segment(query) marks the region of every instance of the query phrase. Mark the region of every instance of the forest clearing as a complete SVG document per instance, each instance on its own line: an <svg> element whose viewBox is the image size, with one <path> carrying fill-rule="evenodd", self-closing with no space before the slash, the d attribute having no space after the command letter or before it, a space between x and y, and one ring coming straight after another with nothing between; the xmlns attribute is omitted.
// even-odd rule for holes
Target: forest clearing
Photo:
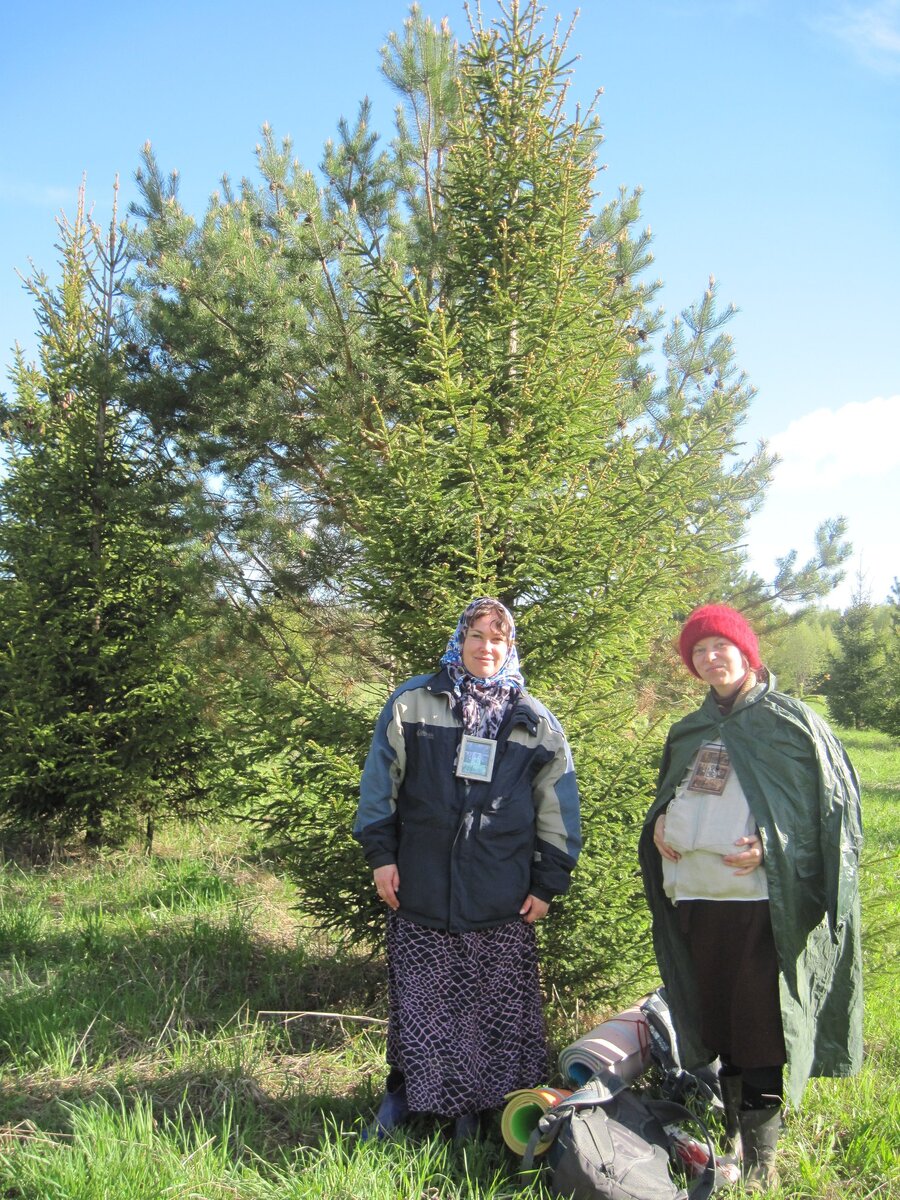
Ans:
<svg viewBox="0 0 900 1200"><path fill-rule="evenodd" d="M156 853L148 858L136 849L62 860L36 869L4 864L0 897L0 1056L0 1194L13 1200L151 1200L174 1197L265 1200L496 1200L542 1194L539 1185L524 1186L496 1127L484 1141L458 1149L441 1128L420 1126L387 1142L360 1142L358 1133L373 1112L384 1076L384 963L349 951L327 935L317 934L295 908L297 896L259 852L246 828L171 827L160 835ZM895 1084L900 1063L900 1022L896 1002L898 905L896 876L900 821L900 747L881 733L842 731L842 737L862 776L865 843L862 872L866 1002L864 1071L854 1079L812 1081L800 1111L787 1114L780 1196L826 1200L900 1197L900 1101ZM594 1016L574 994L551 996L547 1010L552 1040L557 1049L589 1028ZM293 1016L306 1011L347 1016Z"/></svg>

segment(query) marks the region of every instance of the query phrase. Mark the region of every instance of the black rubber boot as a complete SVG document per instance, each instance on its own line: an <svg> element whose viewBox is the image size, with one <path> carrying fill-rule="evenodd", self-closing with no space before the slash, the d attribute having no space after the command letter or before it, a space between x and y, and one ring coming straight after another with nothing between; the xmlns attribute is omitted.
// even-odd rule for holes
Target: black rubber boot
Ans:
<svg viewBox="0 0 900 1200"><path fill-rule="evenodd" d="M741 1110L739 1114L740 1129L743 1152L743 1176L746 1190L764 1191L779 1184L775 1163L777 1142L782 1128L781 1111L779 1107L766 1108Z"/></svg>
<svg viewBox="0 0 900 1200"><path fill-rule="evenodd" d="M453 1138L454 1142L459 1143L468 1141L477 1140L480 1134L481 1122L479 1113L469 1113L455 1118Z"/></svg>
<svg viewBox="0 0 900 1200"><path fill-rule="evenodd" d="M724 1153L736 1161L740 1160L742 1151L741 1146L741 1132L739 1120L743 1089L742 1077L740 1073L720 1073L718 1078L724 1107L724 1122L725 1128Z"/></svg>
<svg viewBox="0 0 900 1200"><path fill-rule="evenodd" d="M410 1115L404 1083L400 1082L395 1088L388 1088L384 1093L373 1123L361 1133L361 1137L363 1141L375 1137L382 1139L393 1130L405 1123Z"/></svg>

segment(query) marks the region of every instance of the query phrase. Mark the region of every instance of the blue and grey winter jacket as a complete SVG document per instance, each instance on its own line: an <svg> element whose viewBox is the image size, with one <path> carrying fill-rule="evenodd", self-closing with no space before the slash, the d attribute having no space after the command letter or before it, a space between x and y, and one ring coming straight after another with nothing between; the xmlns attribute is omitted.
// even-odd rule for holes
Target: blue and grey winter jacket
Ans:
<svg viewBox="0 0 900 1200"><path fill-rule="evenodd" d="M581 847L578 793L570 750L559 723L541 703L522 692L500 728L492 781L468 781L454 775L463 726L452 710L452 683L445 669L435 675L413 677L393 693L378 719L361 780L361 798L354 830L372 869L396 862L399 876L399 914L418 925L457 932L492 927L516 919L528 893L547 901L565 892Z"/></svg>

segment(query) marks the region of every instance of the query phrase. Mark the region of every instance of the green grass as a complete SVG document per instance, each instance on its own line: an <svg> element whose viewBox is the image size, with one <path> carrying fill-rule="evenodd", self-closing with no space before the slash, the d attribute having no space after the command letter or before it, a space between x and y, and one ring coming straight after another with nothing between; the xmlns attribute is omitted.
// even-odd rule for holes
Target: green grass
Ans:
<svg viewBox="0 0 900 1200"><path fill-rule="evenodd" d="M237 830L172 829L154 857L123 853L60 861L38 868L0 866L0 1197L10 1200L171 1200L175 1198L326 1198L330 1200L492 1200L543 1195L539 1183L524 1187L497 1131L476 1146L456 1148L439 1125L421 1124L389 1143L360 1142L357 1131L374 1109L384 1073L382 1024L280 1014L309 1010L384 1017L384 967L303 926L290 888L253 856ZM851 732L844 739L862 778L866 844L862 873L866 986L866 1065L854 1080L813 1080L800 1111L789 1114L783 1143L781 1196L828 1200L900 1196L897 1148L900 1143L900 1019L897 1014L897 845L900 834L900 747L878 734ZM566 1038L577 997L549 1013L553 1029Z"/></svg>

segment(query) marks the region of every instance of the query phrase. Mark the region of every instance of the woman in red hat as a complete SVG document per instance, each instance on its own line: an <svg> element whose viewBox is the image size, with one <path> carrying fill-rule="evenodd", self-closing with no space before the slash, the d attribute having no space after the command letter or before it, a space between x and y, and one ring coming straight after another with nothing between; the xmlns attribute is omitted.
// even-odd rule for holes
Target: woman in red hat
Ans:
<svg viewBox="0 0 900 1200"><path fill-rule="evenodd" d="M776 1181L775 1154L784 1097L798 1104L808 1076L846 1075L858 1070L862 1052L862 1006L858 890L858 863L861 835L858 781L844 750L826 723L805 705L775 690L775 681L761 661L756 635L743 615L726 605L707 605L692 611L680 634L679 651L687 669L710 687L702 706L669 730L655 801L647 815L640 846L642 871L653 920L654 947L674 1020L683 1064L691 1068L718 1058L730 1147L742 1155L746 1182L763 1187Z"/></svg>

